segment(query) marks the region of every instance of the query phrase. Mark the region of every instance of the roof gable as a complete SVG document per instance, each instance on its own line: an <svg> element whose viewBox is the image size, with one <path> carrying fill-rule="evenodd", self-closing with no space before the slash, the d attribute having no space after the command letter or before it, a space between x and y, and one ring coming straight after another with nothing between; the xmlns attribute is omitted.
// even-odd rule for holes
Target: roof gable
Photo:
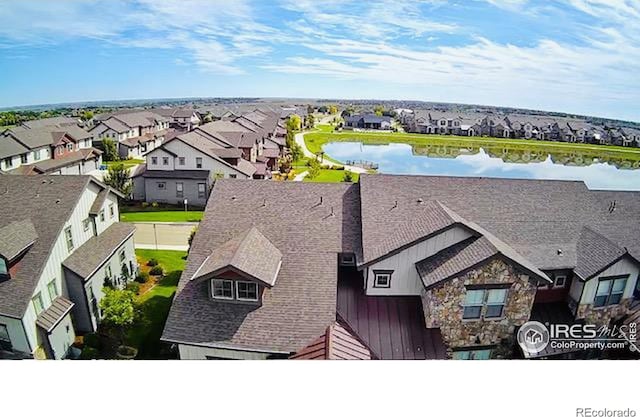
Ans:
<svg viewBox="0 0 640 417"><path fill-rule="evenodd" d="M29 247L36 241L38 235L32 222L28 219L24 219L24 220L12 222L0 228L0 255L9 261L12 260Z"/></svg>

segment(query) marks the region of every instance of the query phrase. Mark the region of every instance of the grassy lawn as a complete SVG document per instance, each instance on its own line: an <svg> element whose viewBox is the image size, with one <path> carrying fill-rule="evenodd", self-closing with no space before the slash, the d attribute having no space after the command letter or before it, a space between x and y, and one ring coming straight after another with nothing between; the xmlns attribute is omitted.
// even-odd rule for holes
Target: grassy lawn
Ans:
<svg viewBox="0 0 640 417"><path fill-rule="evenodd" d="M551 154L561 154L576 153L586 156L590 156L608 160L640 161L640 148L632 148L615 146L542 141L521 139L504 139L484 137L447 136L405 133L399 132L354 132L350 131L334 132L331 126L320 125L316 130L305 134L305 142L308 149L314 153L322 152L322 146L331 142L360 142L368 144L376 144L385 145L391 143L404 143L415 147L444 146L492 149L500 150L504 149L521 150Z"/></svg>
<svg viewBox="0 0 640 417"><path fill-rule="evenodd" d="M203 211L190 211L186 212L182 211L146 211L142 212L123 212L120 216L120 221L125 222L197 222L201 221L203 215Z"/></svg>
<svg viewBox="0 0 640 417"><path fill-rule="evenodd" d="M112 161L104 162L104 164L108 167L121 164L125 166L125 168L130 168L146 162L144 159L128 159L130 160Z"/></svg>
<svg viewBox="0 0 640 417"><path fill-rule="evenodd" d="M187 252L177 251L135 250L137 255L141 261L145 263L152 258L156 259L165 271L165 275L155 287L138 297L145 318L144 322L130 330L127 339L129 345L139 348L138 359L160 359L168 357L161 350L160 339L177 286L181 274L184 269Z"/></svg>
<svg viewBox="0 0 640 417"><path fill-rule="evenodd" d="M303 182L343 182L344 170L340 170L322 169L319 175L314 178L310 179L308 176L304 178ZM359 174L355 173L352 173L353 182L358 182Z"/></svg>

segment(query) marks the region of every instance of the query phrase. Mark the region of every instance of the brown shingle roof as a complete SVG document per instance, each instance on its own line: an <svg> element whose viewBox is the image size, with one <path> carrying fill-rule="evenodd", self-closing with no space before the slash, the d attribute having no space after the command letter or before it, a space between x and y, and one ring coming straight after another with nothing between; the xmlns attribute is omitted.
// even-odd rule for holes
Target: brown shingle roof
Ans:
<svg viewBox="0 0 640 417"><path fill-rule="evenodd" d="M357 185L341 184L326 184L223 179L216 182L190 252L185 271L182 276L162 336L163 340L207 345L246 348L290 353L297 352L325 331L336 319L337 254L341 252L354 252L360 241L358 216L359 200ZM276 284L270 289L265 289L261 307L212 301L207 295L206 283L190 280L210 252L254 225L282 254L282 264Z"/></svg>
<svg viewBox="0 0 640 417"><path fill-rule="evenodd" d="M10 261L12 260L35 242L38 236L38 235L32 222L28 219L24 219L24 220L12 222L0 228L0 256L1 256Z"/></svg>
<svg viewBox="0 0 640 417"><path fill-rule="evenodd" d="M207 277L211 277L223 270L230 268L247 275L271 287L275 284L282 260L282 254L256 227L252 227L218 247L213 249L191 279L194 280Z"/></svg>
<svg viewBox="0 0 640 417"><path fill-rule="evenodd" d="M577 244L577 262L574 271L581 279L586 280L591 278L606 268L626 254L627 252L605 237L588 227L584 227L581 232Z"/></svg>

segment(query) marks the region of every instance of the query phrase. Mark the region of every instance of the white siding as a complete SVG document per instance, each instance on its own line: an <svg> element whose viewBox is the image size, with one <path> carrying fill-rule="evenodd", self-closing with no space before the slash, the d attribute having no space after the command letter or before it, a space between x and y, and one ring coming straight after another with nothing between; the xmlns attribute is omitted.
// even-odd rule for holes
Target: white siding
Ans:
<svg viewBox="0 0 640 417"><path fill-rule="evenodd" d="M197 170L196 163L196 158L202 158L202 168L199 169L210 171L210 178L214 180L216 173L222 173L226 179L231 174L235 174L239 178L248 178L248 177L235 169L230 167L183 143L178 140L174 140L165 144L166 148L180 157L185 157L185 166L179 165L177 160L175 166L177 170ZM161 160L159 159L159 164L161 164Z"/></svg>
<svg viewBox="0 0 640 417"><path fill-rule="evenodd" d="M163 149L162 148L156 149L146 154L147 168L148 170L152 170L171 171L175 169L174 164L177 163L172 155ZM168 158L168 165L163 165L163 158ZM157 164L152 164L152 158L157 158Z"/></svg>
<svg viewBox="0 0 640 417"><path fill-rule="evenodd" d="M420 295L423 285L416 270L415 263L425 259L450 246L469 238L471 234L468 230L461 227L456 227L435 236L427 240L418 243L390 257L369 266L366 272L367 280L366 291L367 295ZM373 288L374 280L374 270L390 270L394 271L392 275L390 288Z"/></svg>
<svg viewBox="0 0 640 417"><path fill-rule="evenodd" d="M623 295L623 299L632 298L637 279L640 273L640 268L634 263L626 258L624 258L619 261L605 270L597 276L589 280L585 284L585 286L580 304L592 304L594 300L598 284L600 278L629 274L629 278L626 284L625 290Z"/></svg>
<svg viewBox="0 0 640 417"><path fill-rule="evenodd" d="M570 297L577 303L579 303L580 298L581 298L584 285L584 282L583 282L578 278L574 276L572 280L569 292Z"/></svg>
<svg viewBox="0 0 640 417"><path fill-rule="evenodd" d="M185 360L203 360L207 359L207 356L214 358L219 358L253 360L261 360L266 359L270 355L266 353L245 351L226 349L212 348L180 344L178 346L180 359Z"/></svg>
<svg viewBox="0 0 640 417"><path fill-rule="evenodd" d="M54 359L63 359L65 356L69 348L74 341L75 337L75 333L71 319L71 315L69 312L52 331L48 338L51 347L54 355Z"/></svg>

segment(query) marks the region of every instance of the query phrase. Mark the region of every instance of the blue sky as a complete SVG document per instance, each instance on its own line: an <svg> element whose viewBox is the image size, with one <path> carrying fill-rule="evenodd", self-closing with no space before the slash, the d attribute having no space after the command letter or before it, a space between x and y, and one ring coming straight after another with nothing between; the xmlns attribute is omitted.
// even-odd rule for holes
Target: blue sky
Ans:
<svg viewBox="0 0 640 417"><path fill-rule="evenodd" d="M577 0L555 1L513 0L369 0L274 0L270 1L172 0L101 1L89 0L0 0L0 107L7 106L93 100L170 97L221 96L411 99L496 105L562 111L640 121L640 0Z"/></svg>

